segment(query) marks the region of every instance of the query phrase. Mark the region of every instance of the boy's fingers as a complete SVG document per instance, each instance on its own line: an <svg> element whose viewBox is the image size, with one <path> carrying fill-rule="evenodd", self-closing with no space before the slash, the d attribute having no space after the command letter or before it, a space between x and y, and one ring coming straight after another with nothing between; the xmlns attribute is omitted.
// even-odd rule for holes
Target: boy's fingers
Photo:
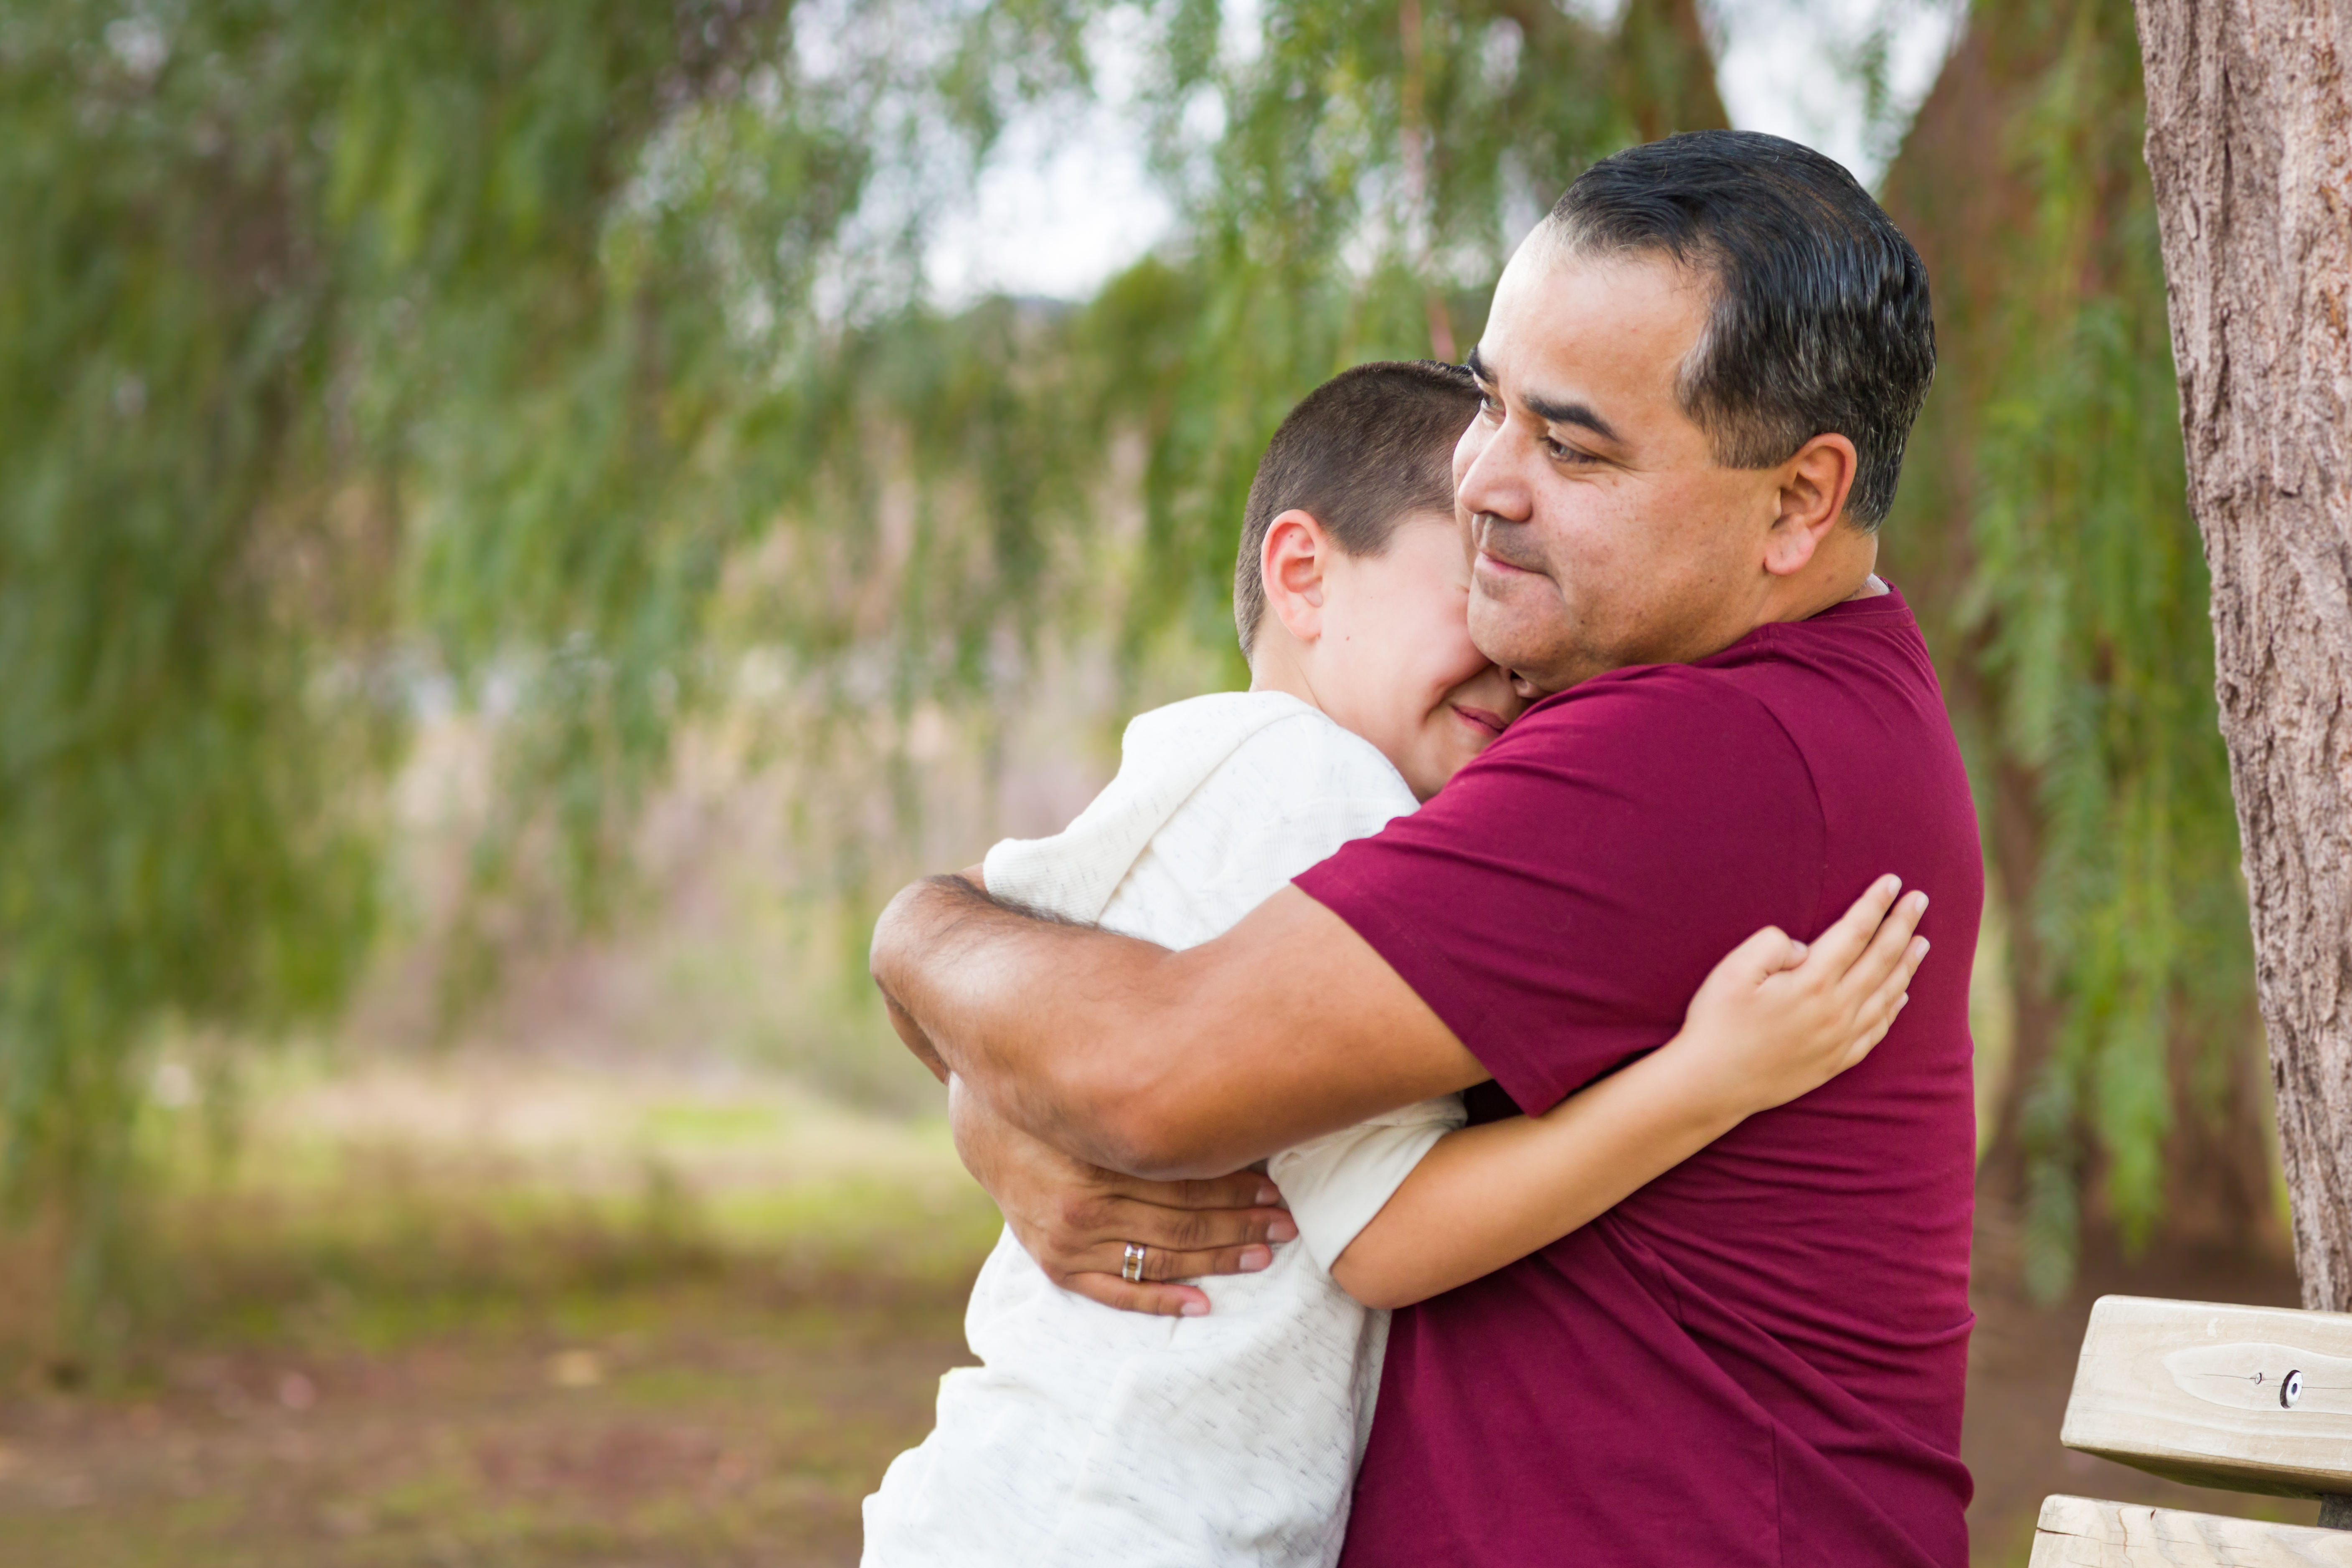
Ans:
<svg viewBox="0 0 2352 1568"><path fill-rule="evenodd" d="M1901 956L1885 978L1865 1002L1860 1013L1860 1021L1865 1027L1874 1026L1883 1028L1892 1021L1929 946L1927 938L1913 936Z"/></svg>
<svg viewBox="0 0 2352 1568"><path fill-rule="evenodd" d="M1854 1033L1845 1050L1842 1070L1859 1063L1891 1031L1892 1026L1909 1000L1908 983L1927 948L1926 938L1914 938L1904 959L1884 985L1859 1007L1854 1017Z"/></svg>
<svg viewBox="0 0 2352 1568"><path fill-rule="evenodd" d="M1915 935L1906 947L1904 958L1897 969L1906 991L1930 951L1931 943L1924 937Z"/></svg>
<svg viewBox="0 0 2352 1568"><path fill-rule="evenodd" d="M1766 927L1751 934L1726 957L1719 968L1728 969L1755 984L1795 966L1803 960L1803 944L1797 943L1778 927Z"/></svg>
<svg viewBox="0 0 2352 1568"><path fill-rule="evenodd" d="M1839 1071L1843 1072L1860 1063L1891 1031L1892 1025L1909 1001L1908 993L1896 996L1892 1007L1869 1028L1859 1036L1850 1046Z"/></svg>
<svg viewBox="0 0 2352 1568"><path fill-rule="evenodd" d="M1907 947L1927 906L1927 895L1915 889L1896 901L1872 934L1866 947L1832 983L1838 994L1856 1002L1874 993L1905 960Z"/></svg>
<svg viewBox="0 0 2352 1568"><path fill-rule="evenodd" d="M1812 942L1807 963L1814 973L1833 982L1843 976L1867 947L1901 892L1901 879L1891 874L1878 878L1831 927Z"/></svg>

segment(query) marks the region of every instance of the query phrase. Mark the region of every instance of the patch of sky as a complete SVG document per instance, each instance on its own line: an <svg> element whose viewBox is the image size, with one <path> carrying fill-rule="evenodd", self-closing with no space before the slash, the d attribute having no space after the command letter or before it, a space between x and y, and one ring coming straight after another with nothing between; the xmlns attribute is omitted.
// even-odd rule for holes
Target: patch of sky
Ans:
<svg viewBox="0 0 2352 1568"><path fill-rule="evenodd" d="M1151 32L1139 13L1119 9L1106 16L1091 39L1096 90L1091 100L1045 101L1016 113L972 177L929 224L922 265L934 300L951 309L992 293L1079 300L1166 239L1177 226L1178 207L1165 155L1155 169L1148 91ZM1725 104L1734 124L1790 137L1830 153L1874 187L1948 53L1965 13L1960 0L1714 0L1706 9ZM1262 48L1255 0L1223 6L1219 40L1228 64L1244 66ZM1212 142L1223 126L1223 100L1204 86L1183 105L1176 140L1193 148ZM1521 41L1517 28L1498 25L1483 43L1482 66L1507 76L1516 67ZM1559 0L1598 26L1612 26L1624 0Z"/></svg>
<svg viewBox="0 0 2352 1568"><path fill-rule="evenodd" d="M1140 14L1122 9L1104 16L1088 40L1094 92L1085 99L1056 97L1026 108L1012 117L958 203L940 212L929 232L924 268L934 300L951 310L992 293L1082 300L1166 238L1175 225L1176 207L1153 164L1147 77L1151 34ZM1202 89L1186 103L1178 139L1189 144L1213 140L1222 127L1223 105L1213 89Z"/></svg>
<svg viewBox="0 0 2352 1568"><path fill-rule="evenodd" d="M1839 160L1865 185L1874 189L1919 104L1931 89L1964 19L1965 6L1955 0L1716 0L1709 19L1717 46L1719 89L1733 124L1801 141Z"/></svg>

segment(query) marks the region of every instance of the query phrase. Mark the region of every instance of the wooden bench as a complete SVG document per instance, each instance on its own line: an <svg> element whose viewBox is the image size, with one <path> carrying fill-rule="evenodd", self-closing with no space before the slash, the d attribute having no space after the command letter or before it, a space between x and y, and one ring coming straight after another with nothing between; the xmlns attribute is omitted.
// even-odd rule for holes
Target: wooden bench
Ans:
<svg viewBox="0 0 2352 1568"><path fill-rule="evenodd" d="M2284 1525L2060 1495L2045 1499L2037 1524L2030 1568L2352 1568L2352 1315L2109 1296L2095 1304L2061 1435L2065 1446L2193 1485L2322 1500L2319 1528Z"/></svg>

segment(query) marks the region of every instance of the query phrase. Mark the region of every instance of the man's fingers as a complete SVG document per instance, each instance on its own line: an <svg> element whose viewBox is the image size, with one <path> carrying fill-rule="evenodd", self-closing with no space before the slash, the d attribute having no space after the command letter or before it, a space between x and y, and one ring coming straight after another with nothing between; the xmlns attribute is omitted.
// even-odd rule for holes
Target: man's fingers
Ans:
<svg viewBox="0 0 2352 1568"><path fill-rule="evenodd" d="M1877 879L1834 923L1811 942L1805 966L1809 972L1833 984L1867 949L1895 904L1901 889L1900 879L1890 874Z"/></svg>
<svg viewBox="0 0 2352 1568"><path fill-rule="evenodd" d="M1272 1263L1273 1249L1263 1242L1247 1245L1192 1251L1180 1251L1152 1247L1145 1247L1140 1271L1142 1279L1153 1283L1260 1272ZM1125 1272L1126 1243L1107 1243L1087 1251L1071 1266L1077 1270L1119 1275Z"/></svg>
<svg viewBox="0 0 2352 1568"><path fill-rule="evenodd" d="M1058 1281L1064 1289L1115 1310L1150 1315L1171 1316L1202 1316L1209 1310L1208 1296L1196 1287L1155 1283L1132 1283L1114 1274L1087 1272L1070 1275Z"/></svg>
<svg viewBox="0 0 2352 1568"><path fill-rule="evenodd" d="M1014 1224L1021 1244L1053 1275L1094 1271L1118 1272L1129 1242L1146 1247L1150 1255L1177 1255L1189 1258L1236 1254L1243 1248L1283 1244L1297 1237L1297 1224L1285 1209L1184 1210L1094 1194L1046 1219ZM1194 1272L1230 1272L1234 1269L1204 1266Z"/></svg>
<svg viewBox="0 0 2352 1568"><path fill-rule="evenodd" d="M1120 1243L1134 1242L1158 1249L1186 1253L1203 1252L1254 1244L1287 1242L1297 1236L1297 1225L1287 1211L1278 1208L1220 1209L1201 1210L1175 1208L1122 1199L1106 1205L1093 1231L1093 1239Z"/></svg>
<svg viewBox="0 0 2352 1568"><path fill-rule="evenodd" d="M1238 1210L1283 1206L1284 1199L1270 1177L1261 1173L1244 1170L1226 1176L1177 1181L1153 1181L1106 1172L1098 1173L1094 1189L1103 1198L1127 1200L1171 1209Z"/></svg>
<svg viewBox="0 0 2352 1568"><path fill-rule="evenodd" d="M1283 1205L1281 1195L1270 1177L1257 1172L1244 1171L1221 1177L1170 1182L1125 1182L1113 1189L1129 1197L1173 1208L1196 1209L1242 1209Z"/></svg>

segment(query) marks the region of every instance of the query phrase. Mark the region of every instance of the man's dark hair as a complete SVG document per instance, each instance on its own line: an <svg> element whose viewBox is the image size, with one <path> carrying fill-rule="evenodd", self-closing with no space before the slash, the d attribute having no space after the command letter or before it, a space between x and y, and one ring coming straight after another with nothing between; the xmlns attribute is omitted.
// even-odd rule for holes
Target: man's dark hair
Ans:
<svg viewBox="0 0 2352 1568"><path fill-rule="evenodd" d="M1372 363L1355 366L1323 384L1295 406L1277 429L1257 468L1245 509L1234 578L1234 616L1244 655L1249 656L1267 603L1258 559L1273 519L1294 508L1313 515L1342 552L1360 557L1383 554L1398 524L1412 512L1453 510L1452 452L1478 407L1479 393L1464 367L1421 361Z"/></svg>
<svg viewBox="0 0 2352 1568"><path fill-rule="evenodd" d="M1714 131L1680 134L1618 153L1591 166L1564 193L1549 218L1554 240L1571 254L1664 254L1710 277L1715 295L1708 321L1680 377L1682 407L1710 436L1717 462L1746 469L1780 464L1816 434L1840 433L1853 442L1859 460L1846 510L1864 529L1876 529L1892 507L1907 436L1933 375L1935 347L1927 272L1915 249L1854 178L1833 160L1791 141L1754 132Z"/></svg>

